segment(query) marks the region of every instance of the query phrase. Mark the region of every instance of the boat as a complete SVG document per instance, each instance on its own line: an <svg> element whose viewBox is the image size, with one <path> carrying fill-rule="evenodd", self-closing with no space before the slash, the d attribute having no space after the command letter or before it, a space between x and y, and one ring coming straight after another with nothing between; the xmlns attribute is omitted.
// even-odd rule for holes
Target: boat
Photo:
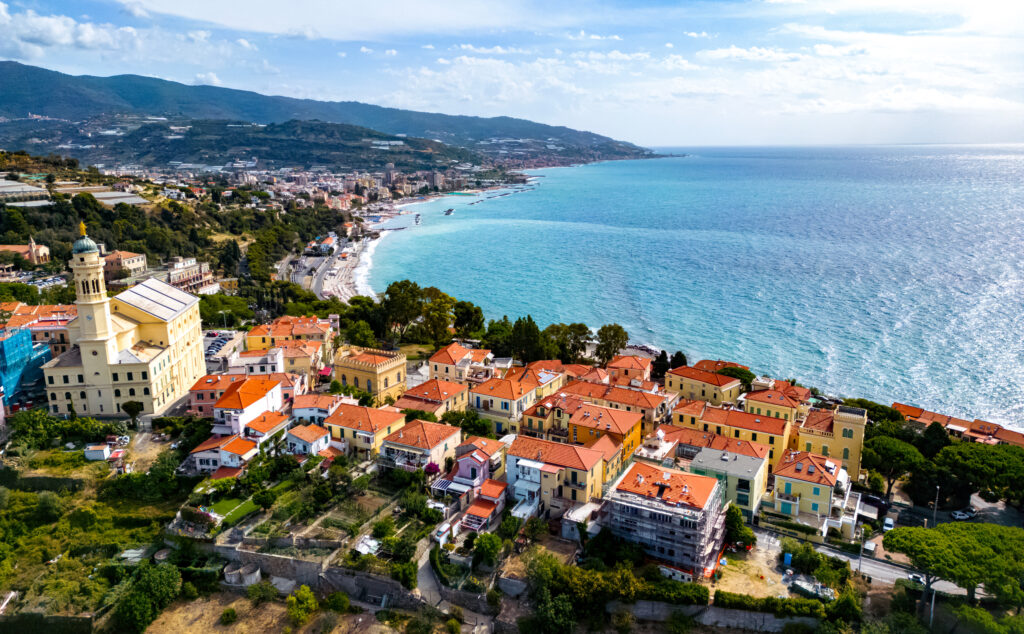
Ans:
<svg viewBox="0 0 1024 634"><path fill-rule="evenodd" d="M452 208L450 208L444 211L444 215L448 216L453 215L454 211L454 209Z"/></svg>

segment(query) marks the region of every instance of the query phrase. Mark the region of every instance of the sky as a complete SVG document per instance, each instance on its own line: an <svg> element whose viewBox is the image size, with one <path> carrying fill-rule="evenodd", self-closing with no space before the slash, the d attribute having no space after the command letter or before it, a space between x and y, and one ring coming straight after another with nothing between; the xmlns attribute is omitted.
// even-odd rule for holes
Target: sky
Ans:
<svg viewBox="0 0 1024 634"><path fill-rule="evenodd" d="M358 101L416 110L484 116L507 115L597 132L650 147L716 145L891 143L1024 143L1024 3L1019 0L759 0L699 2L598 1L367 0L0 0L0 57L74 74L107 75L131 73L303 98Z"/></svg>

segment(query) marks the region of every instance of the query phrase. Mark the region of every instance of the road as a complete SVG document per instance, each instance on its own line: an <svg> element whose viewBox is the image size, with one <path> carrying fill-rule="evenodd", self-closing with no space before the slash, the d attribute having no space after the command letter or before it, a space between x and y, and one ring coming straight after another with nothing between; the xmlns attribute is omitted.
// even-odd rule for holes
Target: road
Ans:
<svg viewBox="0 0 1024 634"><path fill-rule="evenodd" d="M907 569L882 560L866 557L862 560L858 555L850 555L819 545L815 549L824 554L850 562L851 568L871 577L872 581L891 585L898 579L906 579L911 572ZM757 539L757 548L767 549L777 553L781 551L780 544L781 537L774 533L758 528L754 528ZM944 581L939 581L932 585L939 591L944 593L966 595L965 591L954 584Z"/></svg>

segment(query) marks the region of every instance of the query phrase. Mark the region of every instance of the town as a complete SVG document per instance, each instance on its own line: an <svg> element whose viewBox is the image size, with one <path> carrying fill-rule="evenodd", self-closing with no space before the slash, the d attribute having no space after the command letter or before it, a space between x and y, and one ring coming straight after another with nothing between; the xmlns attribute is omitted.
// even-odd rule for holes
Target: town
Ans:
<svg viewBox="0 0 1024 634"><path fill-rule="evenodd" d="M565 632L574 630L839 632L1018 631L1024 572L1024 531L1019 510L1024 489L1024 433L980 419L966 420L907 405L826 394L791 377L767 377L735 360L700 359L632 345L620 325L555 324L541 329L530 316L486 322L479 307L409 281L394 282L378 297L358 296L345 265L382 219L404 213L387 200L497 185L464 169L407 173L259 172L242 165L225 177L179 168L170 176L124 169L91 176L19 171L0 185L4 266L0 367L5 415L0 528L0 628L28 631L56 625L72 631L207 630L241 621L267 629L382 625L404 632ZM333 212L275 246L253 224L215 241L210 227L176 226L212 246L190 255L130 233L133 213L168 225L214 211L284 222ZM35 213L61 205L74 220L73 240L64 240Z"/></svg>

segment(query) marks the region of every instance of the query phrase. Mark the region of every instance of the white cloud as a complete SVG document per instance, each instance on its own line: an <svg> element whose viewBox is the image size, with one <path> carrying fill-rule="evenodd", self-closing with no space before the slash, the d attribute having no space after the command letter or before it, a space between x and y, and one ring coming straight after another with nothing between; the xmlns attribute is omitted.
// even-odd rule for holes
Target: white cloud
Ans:
<svg viewBox="0 0 1024 634"><path fill-rule="evenodd" d="M478 54L493 55L518 54L527 54L531 52L525 49L499 46L485 47L478 47L471 44L461 44L451 48Z"/></svg>
<svg viewBox="0 0 1024 634"><path fill-rule="evenodd" d="M712 37L708 33L704 31L698 32L689 31L682 34L686 36L692 38L707 38Z"/></svg>
<svg viewBox="0 0 1024 634"><path fill-rule="evenodd" d="M123 5L122 10L133 17L143 19L151 17L149 13L139 2L131 1L122 3Z"/></svg>
<svg viewBox="0 0 1024 634"><path fill-rule="evenodd" d="M235 41L238 45L245 49L254 51L258 50L257 46L244 38L240 38Z"/></svg>
<svg viewBox="0 0 1024 634"><path fill-rule="evenodd" d="M675 47L674 46L672 43L667 43L666 42L665 47L670 49Z"/></svg>
<svg viewBox="0 0 1024 634"><path fill-rule="evenodd" d="M188 38L194 42L204 42L208 41L211 36L211 32L207 30L194 30L187 33Z"/></svg>
<svg viewBox="0 0 1024 634"><path fill-rule="evenodd" d="M396 49L388 49L386 50L385 51L385 55L388 56L397 56L398 52Z"/></svg>
<svg viewBox="0 0 1024 634"><path fill-rule="evenodd" d="M195 75L193 82L196 85L202 85L221 86L222 83L219 77L213 72L208 72L204 73L199 73Z"/></svg>
<svg viewBox="0 0 1024 634"><path fill-rule="evenodd" d="M788 52L775 48L766 48L754 46L749 48L742 48L732 45L728 48L710 49L699 51L697 56L705 60L735 60L759 62L787 62L801 59L801 54Z"/></svg>
<svg viewBox="0 0 1024 634"><path fill-rule="evenodd" d="M347 57L347 53L343 51L336 52L338 57L343 58Z"/></svg>
<svg viewBox="0 0 1024 634"><path fill-rule="evenodd" d="M430 50L434 50L434 45L430 44L426 44L421 47L423 49Z"/></svg>
<svg viewBox="0 0 1024 634"><path fill-rule="evenodd" d="M361 46L359 50L359 52L366 54L369 54L373 52L373 49L369 48L365 46Z"/></svg>
<svg viewBox="0 0 1024 634"><path fill-rule="evenodd" d="M450 65L452 61L446 58L438 58L436 63L443 65Z"/></svg>
<svg viewBox="0 0 1024 634"><path fill-rule="evenodd" d="M618 35L601 35L587 32L581 29L578 33L569 33L568 38L572 40L609 40L620 41L623 39Z"/></svg>

